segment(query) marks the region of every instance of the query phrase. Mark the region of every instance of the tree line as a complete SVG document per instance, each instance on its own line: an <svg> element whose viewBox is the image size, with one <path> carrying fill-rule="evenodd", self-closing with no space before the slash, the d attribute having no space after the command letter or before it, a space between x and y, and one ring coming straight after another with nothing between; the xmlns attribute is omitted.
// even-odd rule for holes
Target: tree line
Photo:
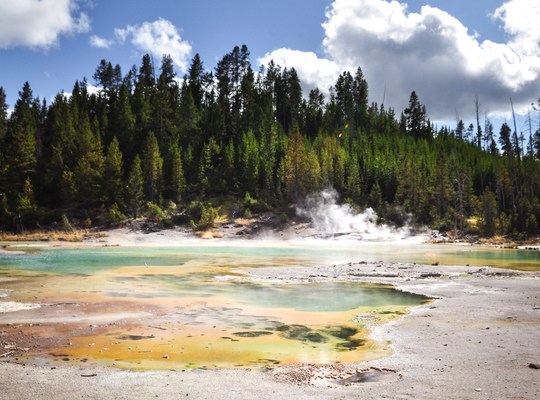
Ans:
<svg viewBox="0 0 540 400"><path fill-rule="evenodd" d="M0 86L0 228L17 229L48 225L66 217L87 226L112 223L143 215L179 223L183 214L200 221L226 197L240 199L241 212L250 213L256 208L284 209L313 192L332 186L348 202L361 208L374 207L382 221L402 224L409 219L442 230L453 230L463 233L530 235L540 233L540 129L530 133L528 139L504 122L497 134L490 120L466 127L462 120L454 127L435 128L417 94L412 91L408 106L397 115L394 109L368 101L368 84L360 68L340 74L326 99L318 88L304 96L296 70L271 63L254 72L245 44L226 54L212 71L207 71L197 53L184 77L177 76L171 57L165 54L158 69L150 55L144 55L141 64L124 73L120 66L102 59L93 74L94 86L85 79L75 82L71 93L59 92L50 104L33 96L29 82L24 84L10 114L4 90Z"/></svg>

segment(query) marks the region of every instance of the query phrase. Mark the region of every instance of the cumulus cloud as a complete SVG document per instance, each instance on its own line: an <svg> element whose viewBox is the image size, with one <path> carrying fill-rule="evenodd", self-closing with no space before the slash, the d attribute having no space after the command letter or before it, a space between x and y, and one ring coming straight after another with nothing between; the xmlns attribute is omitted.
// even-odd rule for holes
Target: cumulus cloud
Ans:
<svg viewBox="0 0 540 400"><path fill-rule="evenodd" d="M119 28L115 29L115 38L121 44L129 42L138 49L143 52L148 52L160 58L165 54L169 54L177 67L184 71L187 69L192 48L188 42L182 39L178 30L170 21L162 18L152 22L145 22L140 25L129 25L125 28Z"/></svg>
<svg viewBox="0 0 540 400"><path fill-rule="evenodd" d="M273 60L275 64L285 67L294 67L302 81L303 89L306 93L311 89L318 88L325 91L335 84L336 77L340 72L338 64L330 60L322 58L318 58L316 53L282 48L267 54L258 60L259 64L266 65Z"/></svg>
<svg viewBox="0 0 540 400"><path fill-rule="evenodd" d="M508 45L518 49L521 54L537 55L540 47L540 24L537 23L540 16L540 2L533 0L514 0L508 1L494 11L491 17L495 20L500 20L503 24L505 31L514 37Z"/></svg>
<svg viewBox="0 0 540 400"><path fill-rule="evenodd" d="M60 36L84 33L90 31L90 20L84 12L80 12L76 0L19 0L15 1L9 0L0 0L0 44L0 48L8 48L18 46L47 49L56 44Z"/></svg>
<svg viewBox="0 0 540 400"><path fill-rule="evenodd" d="M109 48L114 44L114 40L111 40L100 37L96 35L92 35L90 38L90 44L92 47L108 49Z"/></svg>
<svg viewBox="0 0 540 400"><path fill-rule="evenodd" d="M540 95L540 24L540 5L537 0L509 0L492 12L491 19L500 22L509 39L505 44L486 40L482 41L456 18L439 8L424 5L418 13L408 12L406 4L393 0L335 0L327 11L323 27L325 34L323 45L325 57L320 58L311 53L304 53L287 49L280 49L268 54L259 61L264 63L271 59L282 66L295 67L306 88L317 82L334 82L340 72L347 70L353 72L360 65L369 83L371 100L381 102L386 91L386 105L401 111L407 104L411 91L416 91L433 119L443 120L454 119L456 111L465 118L474 112L474 97L478 95L481 106L487 112L499 114L509 109L509 98L513 99L517 111L525 111L530 102ZM319 84L319 88L324 91L328 88Z"/></svg>

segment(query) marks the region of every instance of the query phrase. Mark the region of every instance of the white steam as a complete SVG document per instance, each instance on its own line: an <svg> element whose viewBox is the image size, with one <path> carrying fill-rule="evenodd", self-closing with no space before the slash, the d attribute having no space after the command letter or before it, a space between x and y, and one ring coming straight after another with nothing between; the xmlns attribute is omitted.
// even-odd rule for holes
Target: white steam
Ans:
<svg viewBox="0 0 540 400"><path fill-rule="evenodd" d="M310 218L313 226L322 236L331 237L343 237L367 240L397 240L412 237L411 227L407 226L400 228L394 228L384 224L377 224L378 218L376 213L372 208L368 208L361 213L356 212L349 204L337 204L338 194L334 189L327 189L319 193L311 196L306 199L305 205L297 208L297 215Z"/></svg>

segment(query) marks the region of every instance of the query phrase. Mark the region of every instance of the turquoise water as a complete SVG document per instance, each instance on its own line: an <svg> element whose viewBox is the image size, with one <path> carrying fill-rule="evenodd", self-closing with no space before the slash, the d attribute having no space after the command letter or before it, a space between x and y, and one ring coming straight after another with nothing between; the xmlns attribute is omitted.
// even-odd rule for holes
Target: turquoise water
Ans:
<svg viewBox="0 0 540 400"><path fill-rule="evenodd" d="M46 248L33 248L25 255L4 253L0 253L0 267L64 274L82 274L115 268L130 266L170 266L181 265L191 261L203 262L208 265L217 266L222 265L228 268L235 265L253 267L283 265L325 265L349 262L366 261L401 262L414 262L422 264L458 265L487 266L527 270L540 270L540 251L521 250L459 245L435 245L406 242L375 243L371 242L310 241L291 243L285 242L268 244L251 241L238 245L233 242L223 245L190 244L190 246L156 247Z"/></svg>
<svg viewBox="0 0 540 400"><path fill-rule="evenodd" d="M244 247L226 246L222 247L210 246L179 246L177 247L119 247L83 248L34 248L26 254L11 254L7 253L0 254L0 267L10 267L25 270L48 272L63 274L81 274L110 269L129 266L168 266L181 265L189 261L204 261L209 265L218 264L226 260L228 266L240 262L239 258L244 259L253 258L253 267L279 264L281 260L293 257L301 264L306 262L311 263L312 255L312 249L303 248L271 247Z"/></svg>
<svg viewBox="0 0 540 400"><path fill-rule="evenodd" d="M324 241L286 242L262 242L249 241L207 245L205 241L172 247L131 247L27 248L25 254L4 252L0 256L0 270L22 270L68 276L73 275L90 277L102 273L111 274L104 281L106 285L95 283L92 289L109 297L142 299L147 298L226 298L235 303L272 308L286 308L301 311L316 311L325 312L350 310L362 305L377 307L390 304L401 305L418 304L419 297L382 287L371 287L357 283L289 284L248 283L232 279L218 279L244 269L271 266L294 266L327 265L358 261L393 261L458 265L493 266L520 269L540 270L540 252L536 251L498 249L482 247L447 245L431 245L401 242L389 243ZM123 273L122 268L136 268L133 274Z"/></svg>
<svg viewBox="0 0 540 400"><path fill-rule="evenodd" d="M58 352L74 360L107 360L115 365L120 359L129 368L170 368L160 355L167 354L182 368L215 365L230 367L242 365L305 362L319 363L356 361L365 357L379 357L389 349L364 345L364 324L355 322L355 316L366 315L377 320L402 314L408 308L429 300L423 296L402 292L388 286L346 282L305 283L255 282L242 279L242 272L247 269L264 267L329 265L362 261L439 263L443 269L456 265L493 266L520 269L540 270L540 252L450 245L430 245L411 242L351 242L327 241L272 242L243 241L227 242L192 242L180 246L156 247L137 246L60 248L42 247L9 247L19 252L0 252L0 276L5 277L16 276L17 280L1 282L0 289L8 289L13 300L66 305L58 308L44 307L35 312L41 324L49 319L77 323L76 315L99 319L101 313L119 313L119 321L123 320L123 310L147 313L138 318L107 325L82 319L82 328L59 322L47 325L53 335L67 335L64 341L76 344ZM150 338L138 348L129 340L119 339L112 347L111 337L128 337L132 334ZM100 332L85 332L90 324L100 325ZM332 335L333 330L351 332L347 337Z"/></svg>
<svg viewBox="0 0 540 400"><path fill-rule="evenodd" d="M389 305L402 306L408 306L422 303L426 298L414 294L397 291L389 287L375 287L356 283L332 282L330 283L316 283L288 285L261 285L245 284L240 287L236 287L232 296L241 303L247 305L255 305L260 307L281 308L290 308L298 311L335 312L354 310L360 306L381 307Z"/></svg>
<svg viewBox="0 0 540 400"><path fill-rule="evenodd" d="M64 276L88 277L81 291L120 299L177 298L222 299L231 304L272 309L279 308L300 311L327 312L338 312L352 310L362 306L378 307L390 305L407 306L421 303L426 298L397 291L389 287L377 287L356 283L320 283L298 284L259 283L230 279L230 275L247 268L294 265L323 265L337 260L353 260L359 258L358 249L353 248L348 250L309 245L258 246L254 243L240 245L216 246L195 245L172 247L129 247L33 248L25 254L0 253L0 270L22 270Z"/></svg>

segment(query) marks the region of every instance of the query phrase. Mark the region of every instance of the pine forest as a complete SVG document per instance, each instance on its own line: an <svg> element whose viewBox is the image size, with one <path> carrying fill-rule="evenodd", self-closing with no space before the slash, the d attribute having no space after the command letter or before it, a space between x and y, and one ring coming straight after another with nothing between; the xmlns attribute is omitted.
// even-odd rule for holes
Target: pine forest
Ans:
<svg viewBox="0 0 540 400"><path fill-rule="evenodd" d="M195 55L185 76L177 76L171 57L164 55L158 66L149 54L144 56L140 65L125 71L105 59L98 63L91 86L86 79L75 82L70 93L59 92L49 103L34 96L30 84L25 82L14 105L7 105L5 91L0 87L0 230L15 231L51 226L67 220L80 227L110 226L141 215L167 225L192 223L196 229L209 226L225 203L239 203L238 213L247 215L269 209L287 216L291 207L311 194L332 186L342 199L360 209L373 207L382 222L399 226L411 220L416 224L460 234L530 236L540 234L540 129L533 128L525 135L509 123L495 128L488 119L467 126L461 120L453 127L434 127L420 98L414 91L405 110L396 110L369 101L368 83L360 69L342 72L326 97L319 88L303 94L297 72L272 63L253 71L245 44L226 54L212 71L205 69L199 55Z"/></svg>

